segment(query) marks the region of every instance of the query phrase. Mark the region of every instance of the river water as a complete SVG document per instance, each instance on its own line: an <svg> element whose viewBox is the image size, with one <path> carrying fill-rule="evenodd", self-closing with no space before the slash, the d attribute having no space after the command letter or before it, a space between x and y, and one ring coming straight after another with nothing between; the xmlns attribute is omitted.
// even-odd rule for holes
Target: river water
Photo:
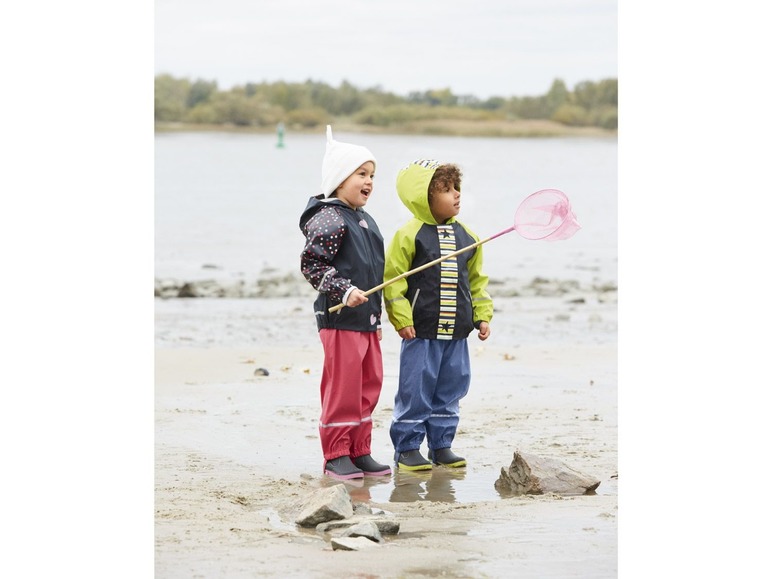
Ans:
<svg viewBox="0 0 772 579"><path fill-rule="evenodd" d="M367 146L377 158L374 194L365 208L377 221L387 244L396 230L411 216L396 196L395 183L397 173L413 159L428 158L457 163L463 171L461 220L483 239L512 226L518 205L528 194L551 187L565 192L582 228L572 239L553 242L525 240L515 231L484 244L485 270L491 278L529 279L536 277L575 279L584 282L615 282L617 278L617 140L613 138L481 138L355 134L335 132L336 140ZM185 280L254 280L267 272L299 272L299 258L304 240L297 223L309 197L318 193L325 139L322 129L318 134L287 134L280 149L275 135L208 132L157 133L155 139L155 277Z"/></svg>

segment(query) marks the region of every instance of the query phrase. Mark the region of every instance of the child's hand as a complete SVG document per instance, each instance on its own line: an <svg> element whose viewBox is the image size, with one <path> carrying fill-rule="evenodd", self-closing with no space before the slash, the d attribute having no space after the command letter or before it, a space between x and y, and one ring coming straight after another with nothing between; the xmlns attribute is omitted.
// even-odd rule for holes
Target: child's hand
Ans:
<svg viewBox="0 0 772 579"><path fill-rule="evenodd" d="M415 338L416 336L415 330L413 326L407 326L397 331L400 337L406 340L410 340Z"/></svg>
<svg viewBox="0 0 772 579"><path fill-rule="evenodd" d="M356 289L349 294L348 299L345 305L352 308L362 304L369 301L362 290Z"/></svg>
<svg viewBox="0 0 772 579"><path fill-rule="evenodd" d="M479 328L478 333L478 338L482 341L486 340L490 335L490 327L488 322L482 321Z"/></svg>

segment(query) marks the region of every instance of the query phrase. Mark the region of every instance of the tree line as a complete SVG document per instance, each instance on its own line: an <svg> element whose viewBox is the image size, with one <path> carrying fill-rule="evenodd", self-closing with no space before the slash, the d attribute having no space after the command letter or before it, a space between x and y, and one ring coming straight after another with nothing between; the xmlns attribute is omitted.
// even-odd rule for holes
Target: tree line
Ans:
<svg viewBox="0 0 772 579"><path fill-rule="evenodd" d="M561 79L555 79L547 93L541 96L505 97L494 96L484 100L471 95L455 95L447 88L413 92L401 97L377 87L361 89L344 80L337 89L325 83L309 80L303 83L275 82L250 83L220 91L216 82L199 79L176 78L167 73L155 76L155 119L157 123L219 124L246 127L274 127L280 122L291 128L310 129L344 118L356 124L385 128L399 127L411 122L444 120L479 121L543 119L574 127L597 127L616 131L618 123L618 79L578 82L571 91Z"/></svg>

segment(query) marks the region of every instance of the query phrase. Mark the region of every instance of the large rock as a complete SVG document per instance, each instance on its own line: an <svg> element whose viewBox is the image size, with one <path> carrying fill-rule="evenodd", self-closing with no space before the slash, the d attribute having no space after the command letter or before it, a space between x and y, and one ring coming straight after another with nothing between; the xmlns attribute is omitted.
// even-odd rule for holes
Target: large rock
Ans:
<svg viewBox="0 0 772 579"><path fill-rule="evenodd" d="M342 533L342 537L364 537L377 543L383 542L383 538L377 525L372 521L364 521L351 526Z"/></svg>
<svg viewBox="0 0 772 579"><path fill-rule="evenodd" d="M577 471L559 460L523 453L516 451L509 467L501 469L501 475L494 485L495 489L503 494L516 495L531 494L533 495L551 493L562 495L573 495L592 494L599 485L601 481Z"/></svg>
<svg viewBox="0 0 772 579"><path fill-rule="evenodd" d="M316 531L321 534L332 532L342 529L346 529L362 522L372 522L377 528L378 532L382 535L397 535L400 530L400 522L393 519L377 517L363 517L355 515L348 519L321 523L316 526Z"/></svg>
<svg viewBox="0 0 772 579"><path fill-rule="evenodd" d="M374 542L364 537L342 537L331 539L331 545L334 551L338 550L355 551L364 550L379 546L379 543Z"/></svg>
<svg viewBox="0 0 772 579"><path fill-rule="evenodd" d="M344 484L338 484L321 490L310 497L295 522L302 527L316 527L319 523L350 518L353 514L353 504L350 496Z"/></svg>

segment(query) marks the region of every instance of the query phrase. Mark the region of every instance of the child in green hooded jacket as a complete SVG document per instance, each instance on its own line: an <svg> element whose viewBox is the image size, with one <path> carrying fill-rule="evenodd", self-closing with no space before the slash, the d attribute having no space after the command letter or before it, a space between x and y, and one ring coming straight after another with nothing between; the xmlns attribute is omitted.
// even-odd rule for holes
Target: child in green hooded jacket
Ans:
<svg viewBox="0 0 772 579"><path fill-rule="evenodd" d="M466 460L451 450L459 419L459 402L467 393L472 379L467 337L476 328L480 341L489 338L493 304L487 291L488 277L482 271L482 246L477 246L384 287L385 307L390 321L402 338L399 379L390 434L395 450L395 460L399 469L409 471L431 469L433 464L454 467L466 466ZM397 175L397 193L414 217L396 232L387 250L384 278L388 280L478 242L480 238L455 218L460 212L461 171L456 165L421 159L412 163ZM425 459L419 450L427 438L429 460Z"/></svg>

